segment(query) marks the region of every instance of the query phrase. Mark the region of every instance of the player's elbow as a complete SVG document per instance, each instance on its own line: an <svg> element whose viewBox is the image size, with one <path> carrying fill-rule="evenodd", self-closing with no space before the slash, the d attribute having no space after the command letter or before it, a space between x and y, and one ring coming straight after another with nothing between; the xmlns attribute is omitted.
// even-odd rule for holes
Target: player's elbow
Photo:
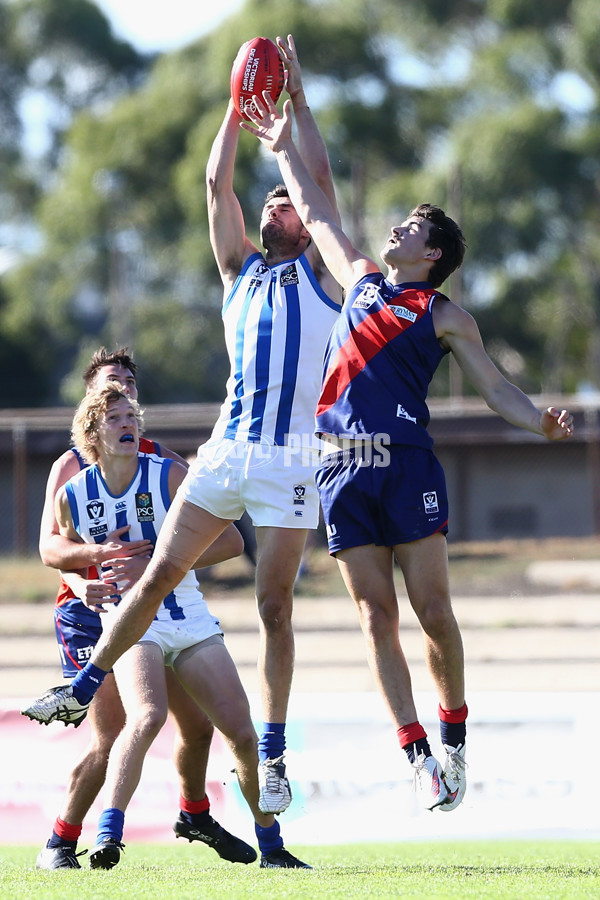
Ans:
<svg viewBox="0 0 600 900"><path fill-rule="evenodd" d="M51 545L47 540L40 540L38 547L39 555L44 566L52 568L59 568L60 564L52 550Z"/></svg>

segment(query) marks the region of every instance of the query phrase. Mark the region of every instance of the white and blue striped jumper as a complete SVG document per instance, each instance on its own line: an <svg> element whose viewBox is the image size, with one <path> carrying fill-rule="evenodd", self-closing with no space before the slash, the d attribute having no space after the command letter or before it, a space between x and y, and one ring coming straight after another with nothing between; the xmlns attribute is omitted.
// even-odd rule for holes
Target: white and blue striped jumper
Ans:
<svg viewBox="0 0 600 900"><path fill-rule="evenodd" d="M212 434L212 439L227 438L240 441L285 446L292 440L304 446L313 446L314 417L321 384L323 359L328 336L339 314L339 306L322 290L305 256L269 267L260 253L254 253L246 262L224 304L222 313L226 344L230 362L230 376L226 385L227 394Z"/></svg>
<svg viewBox="0 0 600 900"><path fill-rule="evenodd" d="M67 482L65 486L74 528L86 543L102 543L109 533L125 525L131 525L130 530L122 535L121 540L137 540L145 538L155 543L170 503L168 480L172 460L139 453L137 471L128 488L121 495L113 495L109 490L96 464L83 470ZM180 621L186 619L186 611L193 611L196 616L206 604L193 571L189 571L179 584L162 602L154 619L162 621Z"/></svg>

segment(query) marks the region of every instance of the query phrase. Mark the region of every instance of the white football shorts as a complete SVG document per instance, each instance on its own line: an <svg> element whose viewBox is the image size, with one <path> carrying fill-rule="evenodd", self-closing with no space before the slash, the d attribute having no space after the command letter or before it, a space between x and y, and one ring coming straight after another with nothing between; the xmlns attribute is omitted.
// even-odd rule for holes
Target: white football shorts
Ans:
<svg viewBox="0 0 600 900"><path fill-rule="evenodd" d="M319 516L319 501L315 481L315 473L319 460L314 450L237 441L226 438L219 438L201 445L180 489L185 499L220 518L237 521L247 511L255 527L307 528L317 528Z"/></svg>
<svg viewBox="0 0 600 900"><path fill-rule="evenodd" d="M164 655L165 665L172 667L179 654L189 648L202 643L206 645L215 641L223 642L223 633L218 620L203 611L199 616L187 616L184 620L168 622L154 620L138 643L153 643L160 647Z"/></svg>

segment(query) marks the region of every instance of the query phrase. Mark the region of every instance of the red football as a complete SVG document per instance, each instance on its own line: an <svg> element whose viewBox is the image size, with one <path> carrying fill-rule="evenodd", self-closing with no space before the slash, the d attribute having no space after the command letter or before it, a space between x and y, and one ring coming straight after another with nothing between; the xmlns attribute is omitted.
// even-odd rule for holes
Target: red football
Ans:
<svg viewBox="0 0 600 900"><path fill-rule="evenodd" d="M277 101L283 89L285 78L284 66L276 44L268 38L257 37L241 45L232 67L230 81L231 96L236 109L243 118L247 119L246 108L252 105L252 95L261 96L263 91L268 91L274 101Z"/></svg>

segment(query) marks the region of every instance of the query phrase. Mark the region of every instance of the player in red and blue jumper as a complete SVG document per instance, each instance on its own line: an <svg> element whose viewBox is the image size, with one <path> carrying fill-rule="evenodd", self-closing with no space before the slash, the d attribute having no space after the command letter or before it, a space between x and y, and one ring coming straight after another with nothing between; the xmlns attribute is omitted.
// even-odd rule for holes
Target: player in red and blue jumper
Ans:
<svg viewBox="0 0 600 900"><path fill-rule="evenodd" d="M327 343L321 396L316 411L316 431L326 444L316 479L328 534L329 549L358 608L370 669L392 717L400 742L415 770L415 782L426 808L450 811L460 804L466 791L465 754L467 707L465 701L464 655L460 631L451 606L447 552L448 506L444 475L427 430L429 415L426 400L430 382L443 357L450 352L489 407L513 424L554 441L566 438L574 432L572 415L553 407L539 411L521 390L507 381L486 353L474 318L437 289L463 261L466 244L460 227L438 207L424 202L392 229L380 254L387 271L354 246L330 212L329 205L305 166L292 137L291 106L287 101L281 114L266 93L250 123L241 124L274 153L293 204L330 271L345 291L344 306ZM400 643L398 602L393 578L394 560L402 571L409 600L424 633L426 661L439 696L440 737L446 757L443 765L436 760L417 715L407 663Z"/></svg>

